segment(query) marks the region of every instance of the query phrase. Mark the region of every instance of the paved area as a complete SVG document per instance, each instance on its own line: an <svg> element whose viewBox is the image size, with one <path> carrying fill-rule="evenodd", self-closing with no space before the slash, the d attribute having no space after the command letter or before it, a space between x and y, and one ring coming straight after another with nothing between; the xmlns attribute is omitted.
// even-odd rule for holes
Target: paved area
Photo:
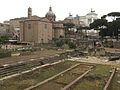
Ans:
<svg viewBox="0 0 120 90"><path fill-rule="evenodd" d="M112 65L114 68L114 66L120 68L120 60L112 61L108 61L107 57L99 57L90 56L86 57L74 58L69 59L69 60L82 62L91 63L101 64Z"/></svg>

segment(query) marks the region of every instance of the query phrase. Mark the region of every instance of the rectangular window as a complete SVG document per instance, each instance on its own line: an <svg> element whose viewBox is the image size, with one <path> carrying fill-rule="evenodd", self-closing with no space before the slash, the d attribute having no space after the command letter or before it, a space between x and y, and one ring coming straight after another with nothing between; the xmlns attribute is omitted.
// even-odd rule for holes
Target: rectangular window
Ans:
<svg viewBox="0 0 120 90"><path fill-rule="evenodd" d="M41 39L41 43L43 43L43 39Z"/></svg>
<svg viewBox="0 0 120 90"><path fill-rule="evenodd" d="M28 29L31 29L31 24L28 24Z"/></svg>
<svg viewBox="0 0 120 90"><path fill-rule="evenodd" d="M45 24L45 29L47 29L47 24Z"/></svg>

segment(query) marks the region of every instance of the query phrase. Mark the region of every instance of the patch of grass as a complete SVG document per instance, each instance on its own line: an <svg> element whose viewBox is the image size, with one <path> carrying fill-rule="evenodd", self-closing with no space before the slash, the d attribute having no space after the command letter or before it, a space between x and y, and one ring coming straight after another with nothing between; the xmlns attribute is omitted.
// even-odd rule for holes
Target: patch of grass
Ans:
<svg viewBox="0 0 120 90"><path fill-rule="evenodd" d="M46 84L40 86L35 89L36 90L59 90L74 80L86 71L88 70L88 66L87 68L86 65L80 65L71 70L66 73L65 73L61 75L57 78L53 79L55 80L49 81L48 83L44 83ZM50 88L45 88L48 87Z"/></svg>
<svg viewBox="0 0 120 90"><path fill-rule="evenodd" d="M113 78L111 83L109 87L109 90L120 90L120 82L119 84L120 80L120 69L119 72L118 70Z"/></svg>
<svg viewBox="0 0 120 90"><path fill-rule="evenodd" d="M110 72L111 68L110 66L101 65L97 65L93 71L92 71L88 74L80 81L75 85L72 87L72 90L102 90L104 86L110 75L109 70Z"/></svg>
<svg viewBox="0 0 120 90"><path fill-rule="evenodd" d="M102 90L98 88L97 84L95 85L95 82L87 81L87 80L84 80L84 82L78 82L77 84L79 84L79 85L78 85L74 89L71 89L71 90ZM98 82L96 81L96 82ZM80 83L80 84L79 83Z"/></svg>
<svg viewBox="0 0 120 90"><path fill-rule="evenodd" d="M0 58L9 57L11 56L11 52L9 51L0 51Z"/></svg>
<svg viewBox="0 0 120 90"><path fill-rule="evenodd" d="M66 61L64 62L63 62L59 64L57 64L53 66L49 66L36 70L22 75L15 77L12 78L4 81L3 82L0 86L0 89L3 90L23 90L23 89L28 87L32 85L34 85L52 76L70 67L70 66L75 64L77 62Z"/></svg>

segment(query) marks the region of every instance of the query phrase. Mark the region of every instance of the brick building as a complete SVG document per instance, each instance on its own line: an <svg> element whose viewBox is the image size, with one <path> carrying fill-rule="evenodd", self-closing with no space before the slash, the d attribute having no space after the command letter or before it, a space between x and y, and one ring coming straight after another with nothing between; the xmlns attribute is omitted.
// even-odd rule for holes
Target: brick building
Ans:
<svg viewBox="0 0 120 90"><path fill-rule="evenodd" d="M22 21L20 21L20 41L23 42L39 43L50 43L53 38L59 38L61 36L65 37L64 36L64 31L63 24L61 22L55 21L56 17L52 10L52 7L49 7L49 11L46 13L45 17L32 16L32 9L30 8L28 8L28 18Z"/></svg>

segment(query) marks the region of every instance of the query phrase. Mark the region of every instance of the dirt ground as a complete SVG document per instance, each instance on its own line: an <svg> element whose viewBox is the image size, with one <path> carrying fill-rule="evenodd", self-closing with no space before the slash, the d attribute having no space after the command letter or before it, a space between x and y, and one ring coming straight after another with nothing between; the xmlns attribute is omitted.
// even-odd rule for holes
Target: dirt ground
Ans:
<svg viewBox="0 0 120 90"><path fill-rule="evenodd" d="M34 52L30 55L19 56L9 57L0 59L0 65L9 64L18 63L16 62L24 61L28 61L32 59L40 58L45 57L54 56L56 54L61 53L66 51L64 50L41 50L43 51L38 51ZM107 58L103 57L89 57L85 58L79 58L79 61L91 63L105 64L114 65L120 67L120 60L116 61L108 61ZM110 52L120 52L120 49L117 49L105 48L105 51Z"/></svg>
<svg viewBox="0 0 120 90"><path fill-rule="evenodd" d="M64 50L41 50L43 51L38 51L34 52L30 55L16 56L12 57L2 58L0 60L0 65L9 64L11 64L22 61L29 61L30 59L34 59L44 57L55 56L53 55L58 54L66 51Z"/></svg>

